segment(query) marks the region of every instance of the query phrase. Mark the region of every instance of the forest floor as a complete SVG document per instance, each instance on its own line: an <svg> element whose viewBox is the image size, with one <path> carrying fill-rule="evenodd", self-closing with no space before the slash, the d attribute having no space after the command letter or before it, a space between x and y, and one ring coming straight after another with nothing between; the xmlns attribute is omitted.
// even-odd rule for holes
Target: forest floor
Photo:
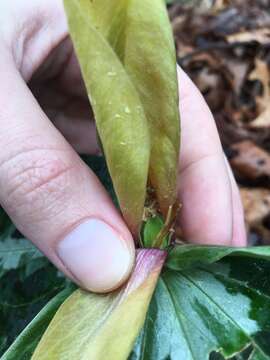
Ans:
<svg viewBox="0 0 270 360"><path fill-rule="evenodd" d="M238 0L232 1L220 0L210 2L201 0L200 5L189 7L177 3L170 6L169 10L175 37L178 62L189 75L201 91L214 115L224 149L239 185L244 206L246 223L250 244L270 244L270 9L270 0Z"/></svg>

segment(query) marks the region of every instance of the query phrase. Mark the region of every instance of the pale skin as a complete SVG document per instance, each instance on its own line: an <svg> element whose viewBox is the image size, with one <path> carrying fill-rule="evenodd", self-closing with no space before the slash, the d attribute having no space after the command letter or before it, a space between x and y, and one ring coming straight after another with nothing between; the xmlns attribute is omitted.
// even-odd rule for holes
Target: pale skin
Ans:
<svg viewBox="0 0 270 360"><path fill-rule="evenodd" d="M61 0L49 0L13 1L2 0L0 4L0 145L0 202L21 232L36 245L62 271L80 285L92 290L103 292L118 286L129 276L134 260L134 246L132 237L121 216L95 175L79 158L78 152L94 154L99 151L96 138L94 121L90 121L89 105L77 62L68 34L67 25ZM179 200L183 205L179 219L186 239L192 243L246 246L246 238L242 206L237 185L223 153L213 116L197 88L183 71L178 69L180 93L180 111L182 123L179 187ZM121 270L124 274L110 278L112 264L108 263L98 245L94 245L98 264L77 271L76 262L68 266L56 250L62 239L81 223L92 218L98 219L109 225L115 235L124 241L127 253L126 268ZM108 247L107 252L115 251L114 258L118 256L116 251ZM93 243L89 240L89 255Z"/></svg>

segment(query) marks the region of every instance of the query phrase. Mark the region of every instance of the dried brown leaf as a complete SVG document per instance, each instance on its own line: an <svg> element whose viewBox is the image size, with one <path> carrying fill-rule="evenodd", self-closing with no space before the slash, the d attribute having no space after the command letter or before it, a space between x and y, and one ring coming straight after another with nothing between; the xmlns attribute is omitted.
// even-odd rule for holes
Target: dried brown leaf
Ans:
<svg viewBox="0 0 270 360"><path fill-rule="evenodd" d="M261 111L263 111L268 107L270 99L270 86L269 88L270 80L270 74L267 63L266 62L262 60L257 58L255 61L255 67L253 71L249 74L249 80L259 80L262 84L263 88L263 92L262 96L258 97L258 103L260 107Z"/></svg>
<svg viewBox="0 0 270 360"><path fill-rule="evenodd" d="M240 191L242 201L244 209L246 226L248 231L256 232L262 240L263 243L270 244L270 228L268 225L268 219L270 219L270 190L263 188L255 188L257 189L249 188L241 188Z"/></svg>
<svg viewBox="0 0 270 360"><path fill-rule="evenodd" d="M231 166L239 176L252 180L255 180L261 178L270 178L270 154L254 144L252 141L246 140L232 145L231 149L235 155L230 159Z"/></svg>
<svg viewBox="0 0 270 360"><path fill-rule="evenodd" d="M255 128L259 128L270 127L270 102L268 106L254 121L251 122L250 126Z"/></svg>
<svg viewBox="0 0 270 360"><path fill-rule="evenodd" d="M241 188L240 190L241 198L243 203L245 215L245 219L248 225L252 227L257 225L262 222L262 221L270 212L270 190L263 188Z"/></svg>
<svg viewBox="0 0 270 360"><path fill-rule="evenodd" d="M261 28L251 31L245 31L231 34L225 37L229 43L236 43L234 42L243 43L255 41L256 41L261 44L270 44L270 29L268 28Z"/></svg>

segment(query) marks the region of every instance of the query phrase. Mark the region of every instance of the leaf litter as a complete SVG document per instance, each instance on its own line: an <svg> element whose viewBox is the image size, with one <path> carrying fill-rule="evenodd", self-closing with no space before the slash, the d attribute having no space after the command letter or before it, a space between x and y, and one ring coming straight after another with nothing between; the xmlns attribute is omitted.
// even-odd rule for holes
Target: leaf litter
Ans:
<svg viewBox="0 0 270 360"><path fill-rule="evenodd" d="M270 0L213 0L206 3L201 1L202 6L192 6L194 2L176 1L169 9L176 43L178 62L189 75L201 91L214 115L225 153L228 157L239 186L244 206L246 224L251 244L270 244L270 205L268 200L270 192L270 25Z"/></svg>

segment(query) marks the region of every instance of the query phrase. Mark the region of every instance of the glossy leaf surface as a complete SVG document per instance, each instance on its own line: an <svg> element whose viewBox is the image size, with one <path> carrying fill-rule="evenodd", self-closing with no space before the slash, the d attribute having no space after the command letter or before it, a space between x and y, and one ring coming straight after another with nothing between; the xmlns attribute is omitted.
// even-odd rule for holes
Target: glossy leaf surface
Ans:
<svg viewBox="0 0 270 360"><path fill-rule="evenodd" d="M232 356L237 353L233 360L270 360L269 340L270 336L270 247L263 247L240 249L210 246L204 246L184 245L176 248L169 254L166 267L163 272L151 302L143 328L137 340L130 359L162 360L167 359L208 360L210 354L214 351L220 351L220 355L211 354L210 360L221 360ZM114 349L121 349L122 340L131 347L130 335L134 339L135 334L129 330L136 328L129 317L133 312L134 304L127 301L127 306L123 306L115 322L110 320L110 330L97 331L97 338L102 332L101 342L95 340L95 335L91 336L91 332L86 335L87 341L98 348L105 349L112 355L111 359L121 359ZM60 322L58 329L59 335L54 332L54 342L56 349L77 346L81 333L80 317L85 317L85 328L89 329L90 318L89 312L97 310L97 305L93 307L88 302L84 303L86 296L83 302L78 301L78 312L72 310L68 311L70 318L64 318L64 324ZM252 346L255 350L240 352L245 348ZM93 356L98 359L105 355L101 352ZM108 299L105 295L101 308L107 303ZM105 320L111 319L111 307ZM75 336L66 338L69 331L73 332ZM86 351L87 347L82 342L81 351ZM126 321L122 324L123 319L128 321L129 325L127 330ZM108 295L112 300L118 295ZM62 359L63 353L54 359ZM122 354L128 353L127 346ZM124 335L128 333L128 340ZM107 336L111 339L108 343Z"/></svg>
<svg viewBox="0 0 270 360"><path fill-rule="evenodd" d="M246 257L259 258L263 259L270 260L270 247L268 246L253 247L247 248L234 248L230 247L214 246L185 245L181 246L177 246L172 249L167 259L166 266L174 270L181 270L189 268L193 268L202 265L212 264L220 260L229 255L234 256L242 256Z"/></svg>
<svg viewBox="0 0 270 360"><path fill-rule="evenodd" d="M157 281L159 273L166 257L166 253L158 250L141 250L138 254L135 268L133 274L127 284L122 289L106 295L91 294L81 290L76 291L70 298L66 300L57 313L40 342L32 358L34 360L49 360L89 359L102 360L106 358L113 360L127 359L139 332L143 325L148 306Z"/></svg>
<svg viewBox="0 0 270 360"><path fill-rule="evenodd" d="M190 360L208 360L211 351L217 351L222 354L221 358L228 358L241 351L251 344L255 349L249 359L270 359L270 348L269 344L270 332L270 276L269 247L240 250L212 247L209 253L209 247L185 246L176 249L178 262L183 264L177 271L166 267L163 272L150 306L144 327L138 339L130 359L135 360L162 360L166 359L175 360L181 359ZM191 256L194 251L195 262L186 261L187 252ZM196 257L200 251L202 259L199 263ZM214 258L221 260L214 264ZM168 262L169 266L171 260L169 256Z"/></svg>
<svg viewBox="0 0 270 360"><path fill-rule="evenodd" d="M116 193L124 216L132 231L137 234L142 217L148 179L154 188L161 208L165 216L170 205L173 205L176 199L176 177L179 147L179 117L175 51L171 28L163 0L134 0L130 1L118 0L91 1L85 0L65 0L71 34L79 60L85 82L95 115L98 130Z"/></svg>

